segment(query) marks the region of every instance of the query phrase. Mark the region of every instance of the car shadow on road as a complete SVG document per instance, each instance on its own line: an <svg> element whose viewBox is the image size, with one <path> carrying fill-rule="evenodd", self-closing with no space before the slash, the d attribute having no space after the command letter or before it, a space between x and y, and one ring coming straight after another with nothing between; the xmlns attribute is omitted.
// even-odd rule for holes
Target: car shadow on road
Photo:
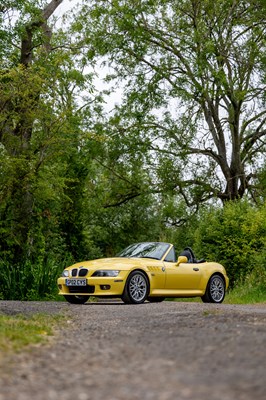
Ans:
<svg viewBox="0 0 266 400"><path fill-rule="evenodd" d="M119 299L108 300L104 300L98 299L100 300L86 302L86 303L82 305L86 306L90 306L109 305L118 305L123 306L132 305L136 305L134 304L127 304L123 302L123 301ZM150 304L149 302L146 302L142 303L137 305L145 305Z"/></svg>

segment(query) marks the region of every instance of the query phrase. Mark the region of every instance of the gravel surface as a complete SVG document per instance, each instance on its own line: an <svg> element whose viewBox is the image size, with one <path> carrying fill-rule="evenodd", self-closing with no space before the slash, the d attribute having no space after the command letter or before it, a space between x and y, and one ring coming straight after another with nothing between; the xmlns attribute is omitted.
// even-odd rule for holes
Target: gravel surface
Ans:
<svg viewBox="0 0 266 400"><path fill-rule="evenodd" d="M146 303L142 305L125 305L119 301L88 303L84 305L72 305L62 302L30 302L0 301L0 312L8 314L25 313L66 313L68 317L67 327L62 329L52 343L43 347L35 347L16 355L4 357L0 363L0 400L150 400L260 400L265 399L266 381L266 305L257 306L219 305L197 303L165 302L156 304Z"/></svg>

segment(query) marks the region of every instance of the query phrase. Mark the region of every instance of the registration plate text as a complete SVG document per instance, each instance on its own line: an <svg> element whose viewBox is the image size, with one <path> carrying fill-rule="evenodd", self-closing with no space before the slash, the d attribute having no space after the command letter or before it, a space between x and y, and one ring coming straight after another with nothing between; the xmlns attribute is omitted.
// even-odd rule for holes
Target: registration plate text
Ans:
<svg viewBox="0 0 266 400"><path fill-rule="evenodd" d="M65 284L66 282L66 286L86 286L86 279L66 279Z"/></svg>

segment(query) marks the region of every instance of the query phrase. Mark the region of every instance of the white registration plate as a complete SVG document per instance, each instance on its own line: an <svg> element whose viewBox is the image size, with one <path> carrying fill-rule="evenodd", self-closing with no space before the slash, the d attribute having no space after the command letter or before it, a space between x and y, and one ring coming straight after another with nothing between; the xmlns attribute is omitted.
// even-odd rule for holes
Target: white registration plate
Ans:
<svg viewBox="0 0 266 400"><path fill-rule="evenodd" d="M86 279L66 279L65 284L66 282L66 286L86 286Z"/></svg>

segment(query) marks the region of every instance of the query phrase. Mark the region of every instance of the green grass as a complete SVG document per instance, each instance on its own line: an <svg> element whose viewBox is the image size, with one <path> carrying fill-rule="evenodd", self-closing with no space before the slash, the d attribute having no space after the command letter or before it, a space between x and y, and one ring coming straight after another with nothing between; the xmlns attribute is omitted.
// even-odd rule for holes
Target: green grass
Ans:
<svg viewBox="0 0 266 400"><path fill-rule="evenodd" d="M225 298L225 303L230 304L251 304L262 303L266 304L266 286L263 284L257 286L251 287L245 284L244 284L235 288L228 293Z"/></svg>
<svg viewBox="0 0 266 400"><path fill-rule="evenodd" d="M37 314L29 316L21 315L12 316L0 315L0 354L12 351L18 351L29 345L45 343L54 335L56 327L62 323L65 317L61 315L52 316L44 314Z"/></svg>
<svg viewBox="0 0 266 400"><path fill-rule="evenodd" d="M249 273L242 282L240 281L233 289L229 291L225 299L225 302L231 304L247 304L266 303L266 271L264 267L258 267Z"/></svg>

